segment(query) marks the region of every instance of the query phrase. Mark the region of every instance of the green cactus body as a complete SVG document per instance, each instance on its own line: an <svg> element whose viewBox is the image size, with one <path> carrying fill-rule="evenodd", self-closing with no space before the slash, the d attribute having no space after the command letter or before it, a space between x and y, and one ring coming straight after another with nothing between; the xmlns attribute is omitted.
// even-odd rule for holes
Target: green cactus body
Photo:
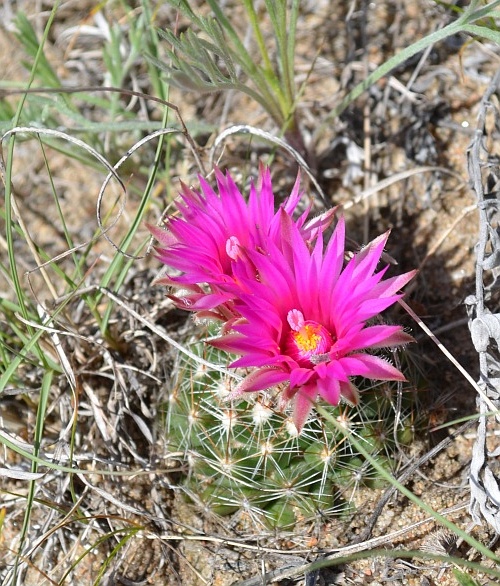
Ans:
<svg viewBox="0 0 500 586"><path fill-rule="evenodd" d="M221 372L208 370L182 354L176 363L172 388L166 407L165 429L167 449L183 453L187 471L183 486L186 495L218 515L225 515L240 512L256 523L269 527L291 528L299 519L311 520L350 511L353 493L358 485L379 486L380 482L367 462L355 451L347 438L317 414L309 419L299 436L288 413L276 409L278 390L245 395L237 401L228 401L227 397L238 382ZM384 394L376 389L362 392L362 407L326 407L334 416L365 442L371 453L390 469L394 463L390 453L395 449L393 438L394 415L387 387L388 383L384 383ZM213 364L227 364L227 355L196 340L189 349Z"/></svg>

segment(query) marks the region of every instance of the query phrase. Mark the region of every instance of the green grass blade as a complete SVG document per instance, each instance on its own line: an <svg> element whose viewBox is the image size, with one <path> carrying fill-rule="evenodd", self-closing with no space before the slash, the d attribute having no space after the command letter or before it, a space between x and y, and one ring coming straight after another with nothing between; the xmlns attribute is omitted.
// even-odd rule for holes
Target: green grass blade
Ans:
<svg viewBox="0 0 500 586"><path fill-rule="evenodd" d="M453 570L453 574L460 586L480 586L480 584L469 576L463 572L454 568Z"/></svg>
<svg viewBox="0 0 500 586"><path fill-rule="evenodd" d="M464 27L462 18L404 48L398 53L386 61L351 90L340 103L339 105L332 110L321 124L320 129L325 128L334 119L344 112L346 108L369 88L405 61L411 57L435 43L460 32Z"/></svg>
<svg viewBox="0 0 500 586"><path fill-rule="evenodd" d="M44 423L50 387L52 383L53 373L51 370L46 370L43 377L37 414L35 431L33 456L38 457L43 436ZM27 538L30 526L31 515L34 503L37 480L32 480L29 484L29 488L26 503L26 508L19 539L18 552L21 553ZM31 472L35 474L38 470L38 462L32 458L31 463ZM14 570L14 579L17 574L17 566ZM20 560L18 556L16 563ZM15 579L11 582L15 584Z"/></svg>
<svg viewBox="0 0 500 586"><path fill-rule="evenodd" d="M463 29L465 33L466 32L476 37L488 39L500 46L500 32L492 29L488 27L471 24L467 24Z"/></svg>

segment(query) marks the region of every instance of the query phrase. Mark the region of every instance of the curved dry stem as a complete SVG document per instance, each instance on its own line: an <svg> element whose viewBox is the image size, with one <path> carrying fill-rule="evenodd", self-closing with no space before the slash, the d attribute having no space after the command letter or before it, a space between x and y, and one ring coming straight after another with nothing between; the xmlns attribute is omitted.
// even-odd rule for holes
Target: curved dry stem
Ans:
<svg viewBox="0 0 500 586"><path fill-rule="evenodd" d="M260 138L283 149L291 155L297 163L304 171L310 179L314 186L323 203L326 207L330 207L331 204L325 194L308 165L300 153L291 146L284 140L258 128L248 125L233 125L219 133L215 139L210 154L210 165L213 166L216 151L219 146L224 143L228 137L237 134L249 134Z"/></svg>

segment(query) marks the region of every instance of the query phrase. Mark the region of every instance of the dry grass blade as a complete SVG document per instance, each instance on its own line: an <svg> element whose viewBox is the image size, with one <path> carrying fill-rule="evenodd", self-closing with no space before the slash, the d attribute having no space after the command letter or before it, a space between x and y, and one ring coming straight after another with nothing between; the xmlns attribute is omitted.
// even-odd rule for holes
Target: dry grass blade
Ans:
<svg viewBox="0 0 500 586"><path fill-rule="evenodd" d="M111 299L137 320L162 339L197 363L215 371L237 380L241 380L241 377L233 372L226 369L217 364L208 361L197 355L175 340L164 331L164 329L144 318L122 299L111 291L103 287L98 287L99 291L107 296Z"/></svg>
<svg viewBox="0 0 500 586"><path fill-rule="evenodd" d="M365 189L350 201L342 204L342 208L346 210L362 202L368 198L398 182L423 173L432 173L436 172L448 174L456 178L462 182L463 180L456 172L442 167L428 166L422 166L396 173L370 187Z"/></svg>
<svg viewBox="0 0 500 586"><path fill-rule="evenodd" d="M180 130L173 128L163 128L148 135L134 144L118 161L105 179L98 194L96 209L97 209L97 220L102 234L106 239L119 253L127 258L137 260L144 258L148 254L142 256L132 255L123 250L111 239L107 233L112 226L106 228L103 224L102 213L101 211L105 192L110 181L113 177L117 177L117 171L136 151L154 139L174 133L181 133ZM113 222L114 226L118 220L118 217ZM122 201L122 210L125 205ZM153 242L151 237L150 242Z"/></svg>
<svg viewBox="0 0 500 586"><path fill-rule="evenodd" d="M219 133L215 139L210 154L210 166L212 167L216 157L216 150L226 141L228 137L237 134L249 134L255 136L264 140L283 149L293 157L293 158L305 172L314 186L323 203L326 207L330 207L330 203L319 183L301 154L285 141L285 140L275 136L270 133L258 128L248 125L233 125Z"/></svg>
<svg viewBox="0 0 500 586"><path fill-rule="evenodd" d="M398 302L403 308L415 321L420 327L438 347L440 350L446 357L460 372L470 385L474 388L493 414L499 423L500 419L499 409L486 394L479 384L475 381L469 373L454 357L451 353L439 340L433 333L408 305L405 301L399 300Z"/></svg>

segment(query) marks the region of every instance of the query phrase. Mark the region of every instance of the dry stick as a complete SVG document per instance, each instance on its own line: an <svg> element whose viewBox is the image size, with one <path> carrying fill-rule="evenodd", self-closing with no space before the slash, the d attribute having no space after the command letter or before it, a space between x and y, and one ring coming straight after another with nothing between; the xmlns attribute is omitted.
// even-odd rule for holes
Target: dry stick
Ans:
<svg viewBox="0 0 500 586"><path fill-rule="evenodd" d="M96 211L97 220L101 233L110 245L114 247L116 251L126 258L135 260L139 260L147 256L148 252L144 255L140 256L130 254L121 249L107 234L111 227L105 228L102 216L102 205L107 187L112 178L117 175L118 170L130 157L134 152L150 141L156 138L165 136L169 134L180 132L174 128L166 127L151 133L137 142L115 163L102 184L97 198ZM121 215L121 209L120 214L114 221L112 225L115 225ZM149 240L152 244L153 237ZM121 206L123 210L124 202ZM125 190L124 195L127 195Z"/></svg>
<svg viewBox="0 0 500 586"><path fill-rule="evenodd" d="M500 422L500 413L498 409L473 378L454 357L417 315L401 298L398 302L407 312L438 347L441 351L459 371L477 392L485 403L487 404L491 412L495 414L495 418Z"/></svg>
<svg viewBox="0 0 500 586"><path fill-rule="evenodd" d="M145 533L145 538L152 540L171 541L188 541L214 543L239 549L252 551L259 553L268 553L274 556L289 557L298 557L298 554L311 554L311 549L301 549L285 550L258 545L248 542L257 540L253 538L230 539L224 536L216 535L208 535L204 533L196 534L169 534L167 533L158 535L156 532Z"/></svg>
<svg viewBox="0 0 500 586"><path fill-rule="evenodd" d="M363 106L363 142L364 160L363 164L364 178L364 182L363 186L365 191L372 185L372 180L374 176L372 172L372 142L371 119L372 100L369 95ZM362 59L363 63L365 79L369 76L369 63L367 41L367 20L368 2L365 0L361 4L361 39L363 55ZM367 198L363 202L363 241L368 243L369 239L370 209L370 204ZM380 210L378 194L375 194L377 212L380 216Z"/></svg>
<svg viewBox="0 0 500 586"><path fill-rule="evenodd" d="M363 107L363 136L364 164L364 191L368 190L372 183L371 160L371 132L370 109L370 104L368 100ZM364 217L363 236L364 242L368 242L369 222L369 215L370 207L368 199L363 199L364 211ZM377 208L380 214L379 206Z"/></svg>

